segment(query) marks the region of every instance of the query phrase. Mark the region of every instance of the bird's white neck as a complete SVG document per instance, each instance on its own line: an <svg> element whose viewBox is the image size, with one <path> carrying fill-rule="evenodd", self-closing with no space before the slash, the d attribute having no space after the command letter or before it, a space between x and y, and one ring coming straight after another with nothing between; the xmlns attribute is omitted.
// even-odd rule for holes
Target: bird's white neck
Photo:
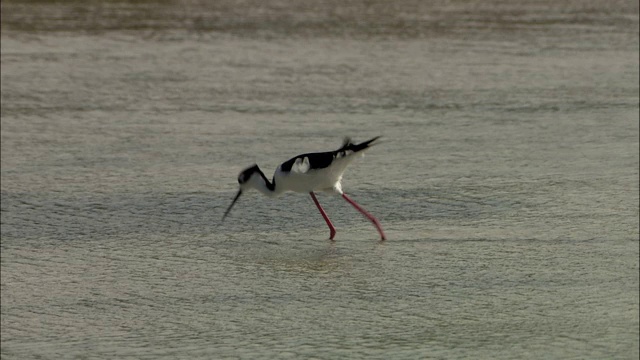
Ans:
<svg viewBox="0 0 640 360"><path fill-rule="evenodd" d="M269 197L275 197L281 194L283 192L276 186L275 182L270 182L262 172L263 171L259 171L255 173L245 185L256 190Z"/></svg>

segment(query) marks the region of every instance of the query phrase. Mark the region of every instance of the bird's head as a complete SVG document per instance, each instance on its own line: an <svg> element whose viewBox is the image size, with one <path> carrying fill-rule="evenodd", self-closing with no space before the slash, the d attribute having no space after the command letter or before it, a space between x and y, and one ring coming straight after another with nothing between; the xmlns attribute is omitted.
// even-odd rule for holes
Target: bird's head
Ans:
<svg viewBox="0 0 640 360"><path fill-rule="evenodd" d="M258 165L254 164L241 172L238 176L239 189L236 195L231 204L225 212L223 216L222 220L224 220L232 208L243 192L256 187L256 183L264 176Z"/></svg>
<svg viewBox="0 0 640 360"><path fill-rule="evenodd" d="M259 177L261 173L259 166L255 164L247 168L240 173L238 177L238 182L240 186L241 190L249 188L252 181L255 177Z"/></svg>

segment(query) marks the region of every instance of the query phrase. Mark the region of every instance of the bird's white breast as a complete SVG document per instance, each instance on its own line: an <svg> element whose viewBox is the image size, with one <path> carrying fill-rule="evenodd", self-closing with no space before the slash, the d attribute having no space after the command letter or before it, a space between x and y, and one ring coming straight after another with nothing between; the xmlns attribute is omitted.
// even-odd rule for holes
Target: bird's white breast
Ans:
<svg viewBox="0 0 640 360"><path fill-rule="evenodd" d="M342 193L340 181L346 168L357 156L352 156L349 155L341 157L336 157L329 167L318 169L310 169L309 161L306 157L295 160L290 172L282 171L280 165L274 174L274 178L277 190L282 192L287 191L301 192L324 191Z"/></svg>

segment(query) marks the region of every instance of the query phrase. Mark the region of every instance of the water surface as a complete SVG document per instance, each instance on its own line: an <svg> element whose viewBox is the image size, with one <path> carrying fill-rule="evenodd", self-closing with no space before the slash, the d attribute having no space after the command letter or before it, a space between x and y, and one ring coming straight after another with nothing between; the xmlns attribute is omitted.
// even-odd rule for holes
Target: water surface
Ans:
<svg viewBox="0 0 640 360"><path fill-rule="evenodd" d="M2 1L1 186L1 352L3 358L476 358L638 359L638 206L638 4L629 1L573 1L469 2L327 2L312 5L293 1L241 2L86 2ZM380 219L390 240L379 243L375 228L339 197L318 195L338 231L335 242L328 241L328 230L308 195L288 194L274 201L255 194L242 198L224 223L219 220L235 194L237 172L256 161L268 175L281 162L298 153L336 149L346 134L359 141L381 134L385 141L349 168L342 185L346 192Z"/></svg>

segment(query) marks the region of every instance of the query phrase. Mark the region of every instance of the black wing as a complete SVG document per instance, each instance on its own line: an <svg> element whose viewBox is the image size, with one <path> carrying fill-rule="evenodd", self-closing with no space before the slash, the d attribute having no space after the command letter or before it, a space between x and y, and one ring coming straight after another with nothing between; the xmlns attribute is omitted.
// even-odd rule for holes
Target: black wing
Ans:
<svg viewBox="0 0 640 360"><path fill-rule="evenodd" d="M297 157L292 158L281 164L281 170L285 172L290 172L293 166L297 162L304 162L305 157L309 164L309 170L326 168L330 166L333 161L338 157L343 157L350 153L353 153L361 151L373 145L373 142L379 138L379 136L359 144L355 144L351 142L350 138L345 138L342 146L337 150L328 152L312 153L308 153L296 156Z"/></svg>

